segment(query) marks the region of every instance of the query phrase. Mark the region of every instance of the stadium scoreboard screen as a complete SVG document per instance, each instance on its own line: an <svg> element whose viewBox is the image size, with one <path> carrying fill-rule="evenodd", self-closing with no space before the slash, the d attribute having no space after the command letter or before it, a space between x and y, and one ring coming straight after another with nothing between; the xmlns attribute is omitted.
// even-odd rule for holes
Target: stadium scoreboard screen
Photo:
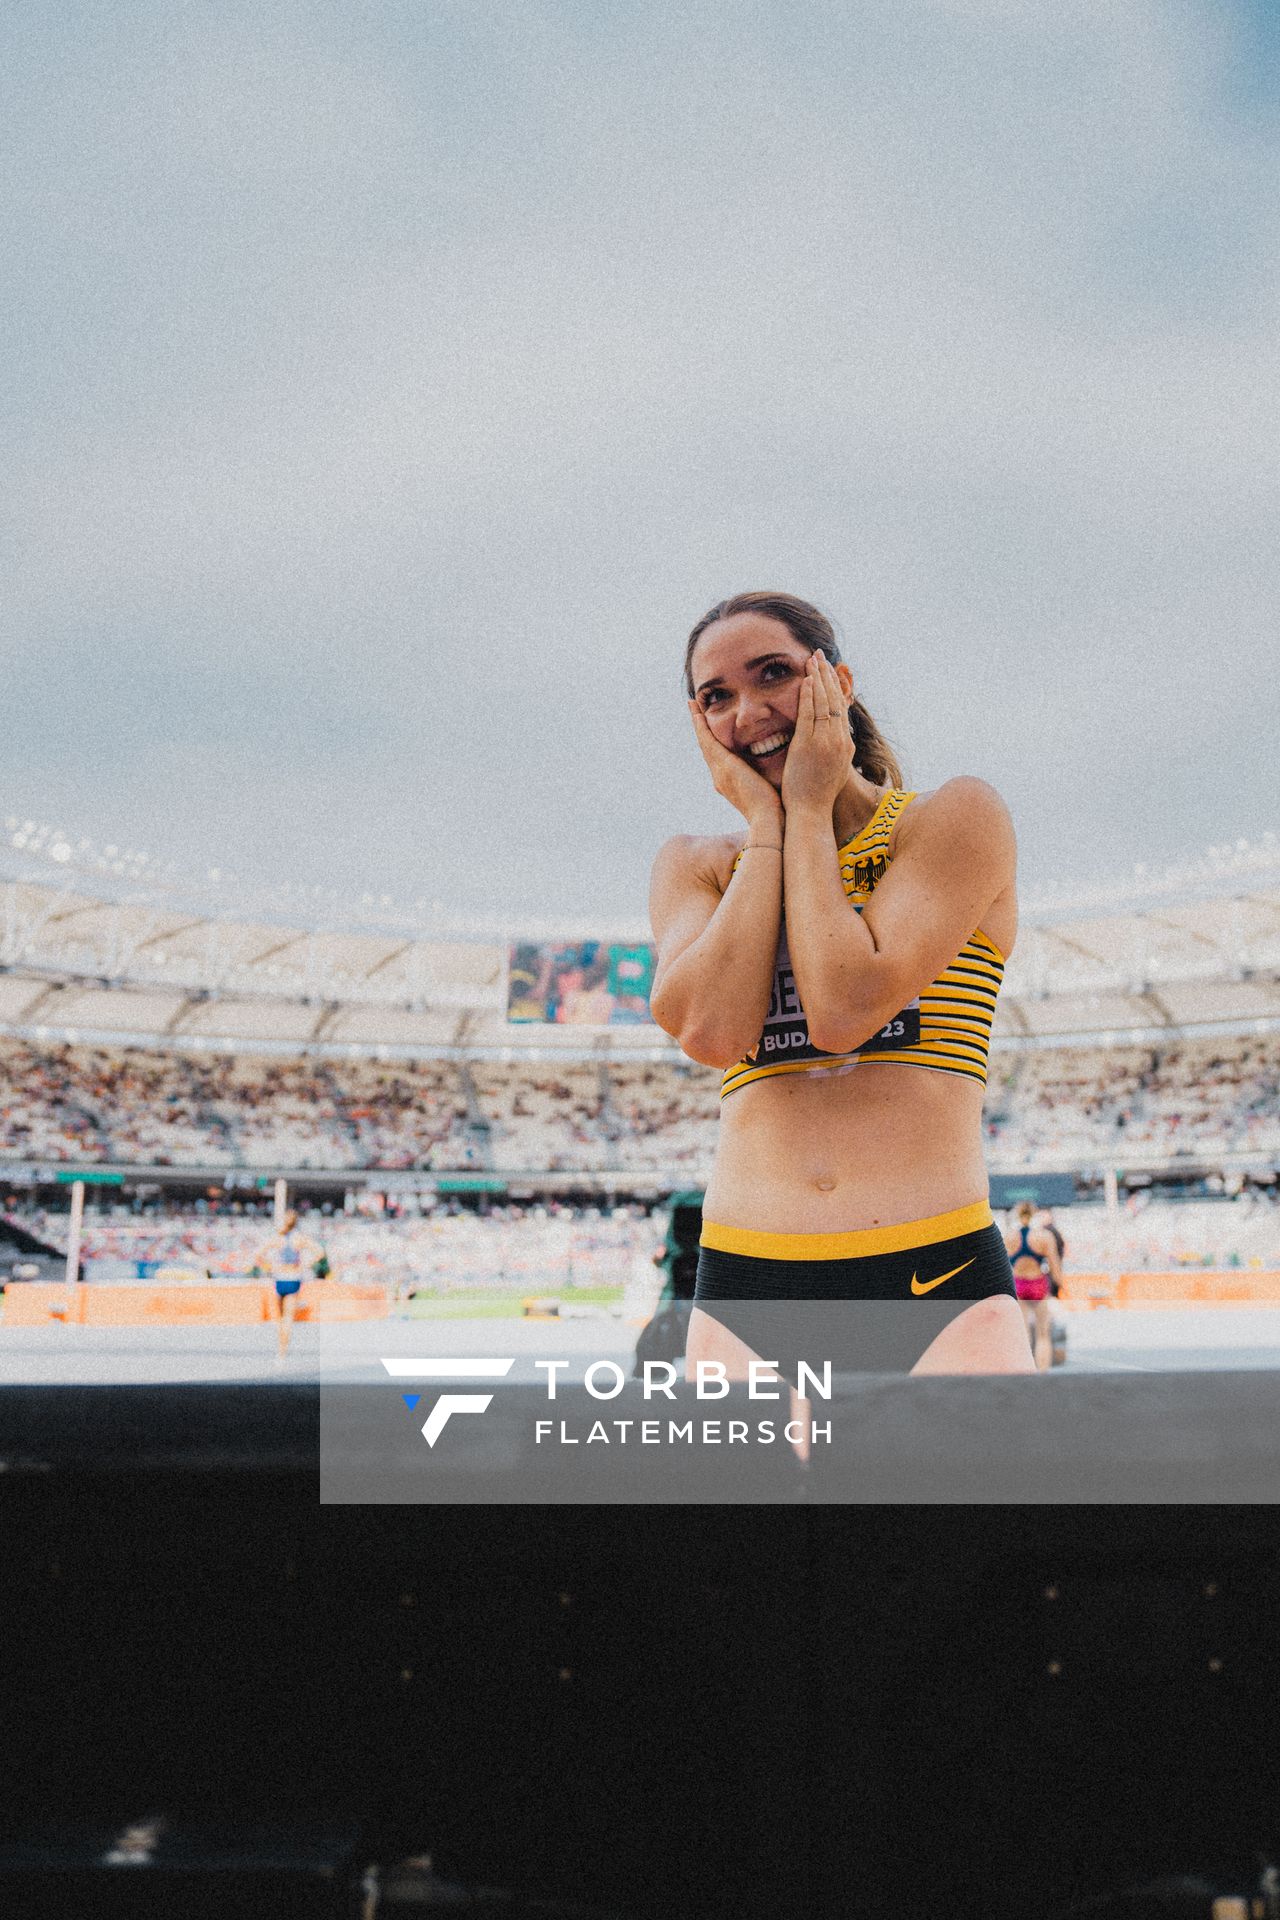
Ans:
<svg viewBox="0 0 1280 1920"><path fill-rule="evenodd" d="M510 1022L609 1026L650 1024L649 1001L654 968L654 949L648 944L616 944L588 940L569 943L514 943L509 950L507 1017Z"/></svg>

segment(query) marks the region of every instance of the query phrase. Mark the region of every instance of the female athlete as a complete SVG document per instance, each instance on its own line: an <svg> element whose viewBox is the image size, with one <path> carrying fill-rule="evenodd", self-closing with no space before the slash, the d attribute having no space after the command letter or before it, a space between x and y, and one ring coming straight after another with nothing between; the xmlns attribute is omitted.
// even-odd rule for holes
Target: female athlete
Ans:
<svg viewBox="0 0 1280 1920"><path fill-rule="evenodd" d="M686 1361L718 1360L739 1377L755 1358L792 1370L801 1359L851 1370L1030 1372L1035 1369L1002 1238L989 1210L980 1126L989 1035L997 991L1016 931L1015 840L999 795L977 778L956 777L928 794L905 791L896 762L855 691L829 621L809 603L781 593L745 593L718 604L692 629L684 663L692 724L717 791L742 814L746 829L721 837L678 836L661 849L652 872L651 911L657 954L651 1013L690 1058L722 1070L720 1139L707 1192ZM824 1315L799 1323L816 1302Z"/></svg>
<svg viewBox="0 0 1280 1920"><path fill-rule="evenodd" d="M1034 1208L1030 1202L1022 1201L1016 1209L1017 1226L1010 1222L1004 1234L1004 1243L1010 1258L1017 1296L1022 1308L1029 1336L1033 1340L1035 1361L1038 1368L1045 1370L1052 1365L1051 1286L1061 1284L1062 1270L1056 1241L1046 1228L1033 1228Z"/></svg>
<svg viewBox="0 0 1280 1920"><path fill-rule="evenodd" d="M280 1229L272 1234L255 1256L255 1270L265 1270L273 1278L279 1329L278 1352L283 1357L287 1350L298 1306L303 1281L316 1273L316 1263L327 1258L319 1242L298 1230L298 1215L292 1208L285 1213Z"/></svg>

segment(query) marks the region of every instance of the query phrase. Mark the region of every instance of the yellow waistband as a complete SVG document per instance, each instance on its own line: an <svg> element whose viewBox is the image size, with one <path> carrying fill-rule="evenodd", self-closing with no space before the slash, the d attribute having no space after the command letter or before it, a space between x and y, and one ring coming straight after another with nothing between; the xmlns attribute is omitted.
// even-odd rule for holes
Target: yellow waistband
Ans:
<svg viewBox="0 0 1280 1920"><path fill-rule="evenodd" d="M911 1222L871 1228L824 1233L776 1233L724 1225L704 1220L699 1243L711 1249L759 1257L792 1260L830 1260L913 1250L984 1229L994 1218L986 1200L946 1213Z"/></svg>

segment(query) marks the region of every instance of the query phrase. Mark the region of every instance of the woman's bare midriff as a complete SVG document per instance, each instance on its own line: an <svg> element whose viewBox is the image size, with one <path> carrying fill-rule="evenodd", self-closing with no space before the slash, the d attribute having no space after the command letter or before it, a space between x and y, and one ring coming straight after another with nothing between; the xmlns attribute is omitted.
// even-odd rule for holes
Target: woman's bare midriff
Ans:
<svg viewBox="0 0 1280 1920"><path fill-rule="evenodd" d="M973 1080L933 1070L886 1063L866 1063L842 1074L785 1073L748 1084L721 1101L717 1151L703 1204L704 1219L725 1225L779 1233L837 1232L904 1223L944 1213L987 1199L988 1185L981 1143L982 1086Z"/></svg>
<svg viewBox="0 0 1280 1920"><path fill-rule="evenodd" d="M864 1063L836 1076L810 1072L780 1074L746 1084L721 1101L718 1145L703 1204L703 1218L720 1224L779 1233L837 1232L917 1221L986 1200L989 1188L982 1150L981 1120L985 1088L969 1077L902 1064ZM982 930L1004 956L1011 954L1017 927L1016 897L1011 886L983 914ZM727 886L745 835L720 837L708 843L722 893ZM917 825L932 795L922 793L896 826L888 847L891 855L900 845L905 825Z"/></svg>

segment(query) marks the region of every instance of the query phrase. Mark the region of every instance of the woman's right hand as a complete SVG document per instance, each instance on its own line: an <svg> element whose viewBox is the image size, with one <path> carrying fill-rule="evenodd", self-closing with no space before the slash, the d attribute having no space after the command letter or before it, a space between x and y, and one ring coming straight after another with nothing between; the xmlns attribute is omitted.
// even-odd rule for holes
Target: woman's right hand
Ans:
<svg viewBox="0 0 1280 1920"><path fill-rule="evenodd" d="M781 800L775 788L741 756L724 747L714 736L697 701L689 698L688 704L700 749L711 773L716 791L741 813L752 828L776 827L780 843L785 816Z"/></svg>

